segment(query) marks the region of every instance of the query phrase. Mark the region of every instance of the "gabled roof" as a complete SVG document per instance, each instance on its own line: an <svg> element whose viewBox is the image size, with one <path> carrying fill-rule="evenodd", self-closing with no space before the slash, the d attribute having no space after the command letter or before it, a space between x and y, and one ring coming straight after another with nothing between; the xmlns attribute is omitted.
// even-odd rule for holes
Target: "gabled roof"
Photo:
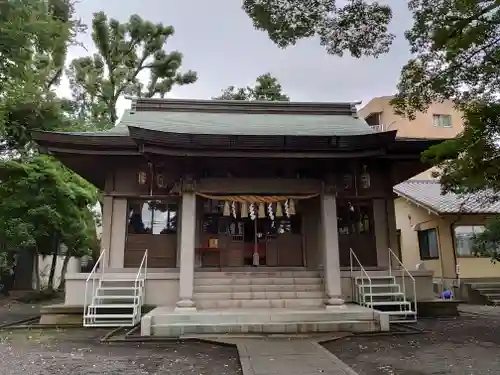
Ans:
<svg viewBox="0 0 500 375"><path fill-rule="evenodd" d="M376 157L416 159L424 149L440 141L396 140L396 131L376 132L362 119L358 118L355 103L324 103L244 101L198 100L138 98L132 100L132 108L124 114L117 126L105 132L74 133L32 132L33 137L45 152L55 154L70 153L74 154L83 153L106 154L108 150L115 155L155 154L193 156L211 156L222 151L224 157L302 157L327 158Z"/></svg>
<svg viewBox="0 0 500 375"><path fill-rule="evenodd" d="M500 213L500 200L496 202L492 203L491 199L494 195L488 191L484 191L476 194L460 195L451 193L441 194L441 186L438 181L426 180L408 180L395 186L393 190L397 195L406 199L419 206L421 206L439 215L454 214L495 214Z"/></svg>
<svg viewBox="0 0 500 375"><path fill-rule="evenodd" d="M215 135L256 135L279 136L338 136L371 134L375 133L364 120L346 114L264 113L246 113L242 112L224 113L198 112L187 111L183 112L151 111L128 111L123 116L118 126L114 128L111 132L125 133L128 126L169 133Z"/></svg>
<svg viewBox="0 0 500 375"><path fill-rule="evenodd" d="M354 103L318 103L218 100L190 100L176 99L134 98L132 104L132 109L125 112L118 125L109 132L128 135L128 126L167 133L202 135L271 136L336 136L370 134L375 133L372 129L364 120L359 118Z"/></svg>

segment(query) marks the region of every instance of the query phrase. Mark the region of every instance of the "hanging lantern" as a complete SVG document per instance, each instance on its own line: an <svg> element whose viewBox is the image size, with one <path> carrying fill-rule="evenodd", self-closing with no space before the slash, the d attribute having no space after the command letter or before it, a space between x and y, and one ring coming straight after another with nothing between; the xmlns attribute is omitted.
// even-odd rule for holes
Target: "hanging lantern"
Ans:
<svg viewBox="0 0 500 375"><path fill-rule="evenodd" d="M260 218L265 218L266 214L265 213L265 207L263 202L261 202L259 203L258 216Z"/></svg>
<svg viewBox="0 0 500 375"><path fill-rule="evenodd" d="M371 180L370 175L367 171L367 167L365 164L363 167L363 172L360 177L361 183L362 188L366 189L370 188Z"/></svg>
<svg viewBox="0 0 500 375"><path fill-rule="evenodd" d="M280 202L277 202L276 211L276 217L278 218L283 217L283 213L282 206Z"/></svg>
<svg viewBox="0 0 500 375"><path fill-rule="evenodd" d="M160 173L156 175L156 181L157 187L162 188L166 187L164 176L164 175Z"/></svg>
<svg viewBox="0 0 500 375"><path fill-rule="evenodd" d="M223 216L230 216L230 209L229 202L227 201L225 201L223 211Z"/></svg>
<svg viewBox="0 0 500 375"><path fill-rule="evenodd" d="M290 199L290 203L289 210L290 215L295 215L296 213L295 204L293 199Z"/></svg>
<svg viewBox="0 0 500 375"><path fill-rule="evenodd" d="M290 211L289 202L287 199L284 203L284 208L286 217L289 218L290 216Z"/></svg>
<svg viewBox="0 0 500 375"><path fill-rule="evenodd" d="M243 202L242 204L241 202L241 213L240 213L242 218L247 218L249 215L248 210L248 206L247 202Z"/></svg>
<svg viewBox="0 0 500 375"><path fill-rule="evenodd" d="M269 203L268 206L268 215L271 220L274 220L274 215L272 203Z"/></svg>
<svg viewBox="0 0 500 375"><path fill-rule="evenodd" d="M251 220L255 220L256 218L256 208L254 203L251 203L249 207L250 216Z"/></svg>
<svg viewBox="0 0 500 375"><path fill-rule="evenodd" d="M147 173L143 171L139 171L141 172L138 172L137 179L139 185L145 185L147 182Z"/></svg>
<svg viewBox="0 0 500 375"><path fill-rule="evenodd" d="M231 212L233 217L236 218L237 214L236 207L236 203L233 201L232 200L231 207Z"/></svg>

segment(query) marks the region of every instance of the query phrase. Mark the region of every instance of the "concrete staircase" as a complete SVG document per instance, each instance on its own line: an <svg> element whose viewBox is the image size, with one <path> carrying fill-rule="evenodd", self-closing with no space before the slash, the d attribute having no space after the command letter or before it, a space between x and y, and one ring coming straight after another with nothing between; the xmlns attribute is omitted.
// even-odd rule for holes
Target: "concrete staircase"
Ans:
<svg viewBox="0 0 500 375"><path fill-rule="evenodd" d="M247 270L224 272L213 272L203 271L195 272L194 285L194 299L197 309L193 311L180 311L168 306L157 307L144 316L141 322L141 336L184 337L199 337L205 335L259 335L334 332L338 331L357 332L373 332L388 328L388 323L383 323L381 315L371 308L355 305L346 305L335 308L325 308L324 302L325 296L323 279L319 271L297 270L282 270L256 269L251 271Z"/></svg>
<svg viewBox="0 0 500 375"><path fill-rule="evenodd" d="M257 335L338 332L376 332L382 329L379 315L371 309L355 305L347 305L342 308L330 310L323 308L296 309L268 308L261 309L257 308L243 309L199 310L195 312L177 312L167 307L158 307L144 316L141 322L141 335L146 336L177 337L203 337L203 335L244 335L253 334Z"/></svg>
<svg viewBox="0 0 500 375"><path fill-rule="evenodd" d="M471 283L470 287L473 293L473 297L471 302L476 303L482 303L495 306L500 305L500 282L482 282L480 283Z"/></svg>
<svg viewBox="0 0 500 375"><path fill-rule="evenodd" d="M288 271L257 270L242 272L196 272L194 282L194 299L198 309L262 308L302 308L323 307L325 298L323 280L319 272L302 270Z"/></svg>

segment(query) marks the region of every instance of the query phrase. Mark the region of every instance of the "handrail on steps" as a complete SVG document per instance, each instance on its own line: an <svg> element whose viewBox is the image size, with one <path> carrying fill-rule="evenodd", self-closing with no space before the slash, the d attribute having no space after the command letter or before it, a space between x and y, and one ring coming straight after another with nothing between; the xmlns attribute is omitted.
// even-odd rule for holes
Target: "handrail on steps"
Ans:
<svg viewBox="0 0 500 375"><path fill-rule="evenodd" d="M402 281L403 293L406 301L405 273L409 276L412 281L413 285L413 296L415 312L415 316L417 313L417 306L416 287L416 283L415 279L399 258L391 248L388 248L389 252L389 276L392 276L392 258L394 257L397 261L400 267L401 271L401 283Z"/></svg>
<svg viewBox="0 0 500 375"><path fill-rule="evenodd" d="M370 308L374 309L373 308L373 296L372 281L369 275L365 269L362 265L359 259L354 252L352 248L350 248L350 270L351 282L355 282L355 280L353 280L353 271L354 273L353 264L353 258L355 259L358 264L361 271L365 276L368 280L370 299ZM363 288L363 294L364 292L365 278L361 278L362 282L361 284ZM355 286L354 290L356 291L356 297L360 296L359 295L359 292L356 284ZM363 304L366 304L366 301L364 299L364 294L363 296Z"/></svg>
<svg viewBox="0 0 500 375"><path fill-rule="evenodd" d="M88 291L89 281L92 280L92 290L91 303L96 290L95 286L96 278L96 274L98 270L99 266L101 266L99 270L102 276L104 271L104 267L102 265L105 253L106 253L106 249L102 249L101 253L88 276L86 279L85 284L84 308L84 326L86 323L85 315L87 314L88 300Z"/></svg>
<svg viewBox="0 0 500 375"><path fill-rule="evenodd" d="M146 249L143 256L138 270L134 282L134 301L138 301L136 306L138 310L134 314L136 317L138 321L141 316L142 305L145 300L146 288L147 270L148 256L148 249ZM144 278L141 285L138 285L141 281L140 277L142 272L144 268ZM136 295L139 293L141 295ZM141 291L138 290L141 289Z"/></svg>

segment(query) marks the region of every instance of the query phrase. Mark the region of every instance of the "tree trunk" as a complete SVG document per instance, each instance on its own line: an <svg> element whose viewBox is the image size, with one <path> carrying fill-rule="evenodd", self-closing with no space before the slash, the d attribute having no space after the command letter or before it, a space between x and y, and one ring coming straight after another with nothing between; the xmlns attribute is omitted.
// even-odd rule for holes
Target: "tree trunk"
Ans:
<svg viewBox="0 0 500 375"><path fill-rule="evenodd" d="M34 289L39 292L40 292L41 284L40 278L39 259L39 254L37 249L35 249L34 254L34 269L35 283L35 287Z"/></svg>
<svg viewBox="0 0 500 375"><path fill-rule="evenodd" d="M60 291L64 291L65 289L65 285L67 269L68 268L69 260L71 259L71 255L69 251L70 250L68 250L63 262L62 268L61 270L60 283L58 287L59 292Z"/></svg>
<svg viewBox="0 0 500 375"><path fill-rule="evenodd" d="M59 244L57 238L57 236L55 236L52 242L54 247L54 252L53 250L52 256L51 267L48 282L47 288L50 292L54 290L54 279L56 270L58 254L59 252Z"/></svg>

